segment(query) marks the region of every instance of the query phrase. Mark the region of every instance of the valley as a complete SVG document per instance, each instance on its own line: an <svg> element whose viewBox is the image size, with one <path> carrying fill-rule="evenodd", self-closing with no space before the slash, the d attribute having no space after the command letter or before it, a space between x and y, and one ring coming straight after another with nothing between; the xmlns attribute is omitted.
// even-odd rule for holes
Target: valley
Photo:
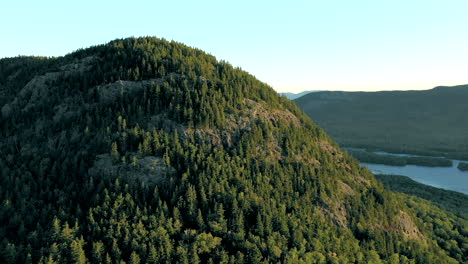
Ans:
<svg viewBox="0 0 468 264"><path fill-rule="evenodd" d="M309 93L295 100L299 107L304 111L354 157L359 160L361 164L377 174L402 175L407 176L418 182L432 186L468 194L468 174L466 170L468 131L468 122L466 113L468 109L468 85L461 85L452 87L437 87L429 90L415 91L353 92L327 92Z"/></svg>
<svg viewBox="0 0 468 264"><path fill-rule="evenodd" d="M376 174L376 176L384 185L384 186L390 190L404 193L416 196L431 201L435 204L445 209L466 219L468 219L468 195L457 192L442 189L419 183L406 176L396 175L384 175Z"/></svg>
<svg viewBox="0 0 468 264"><path fill-rule="evenodd" d="M442 157L429 157L416 155L391 153L379 151L371 152L364 149L350 148L345 148L348 153L360 161L360 164L370 169L374 174L393 175L400 175L407 176L416 181L431 186L468 194L468 171L460 169L466 161L446 159Z"/></svg>
<svg viewBox="0 0 468 264"><path fill-rule="evenodd" d="M468 84L450 87L442 86L427 90L415 91L350 92L327 91L307 94L295 100L296 104L343 147L363 148L368 150L412 154L422 156L440 156L460 160L468 160L468 103Z"/></svg>

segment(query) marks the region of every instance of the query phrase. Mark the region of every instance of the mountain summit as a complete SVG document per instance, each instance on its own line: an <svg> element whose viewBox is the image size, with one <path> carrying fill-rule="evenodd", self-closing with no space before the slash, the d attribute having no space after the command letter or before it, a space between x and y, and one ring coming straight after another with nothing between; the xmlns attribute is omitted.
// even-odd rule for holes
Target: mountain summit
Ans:
<svg viewBox="0 0 468 264"><path fill-rule="evenodd" d="M438 208L424 200L386 191L370 172L345 153L316 125L290 101L247 73L200 51L178 43L149 37L117 40L56 58L20 57L0 60L0 173L0 195L2 202L0 209L0 263L309 263L455 263L468 261L467 222Z"/></svg>

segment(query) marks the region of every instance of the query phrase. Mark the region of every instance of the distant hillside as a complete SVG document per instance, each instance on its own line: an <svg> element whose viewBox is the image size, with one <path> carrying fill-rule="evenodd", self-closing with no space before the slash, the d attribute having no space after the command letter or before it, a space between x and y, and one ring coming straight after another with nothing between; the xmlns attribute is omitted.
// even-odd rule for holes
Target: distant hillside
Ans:
<svg viewBox="0 0 468 264"><path fill-rule="evenodd" d="M424 199L431 201L441 207L465 219L468 219L468 195L461 193L425 185L417 182L406 176L394 175L375 175L377 179L383 183L385 187L391 190L417 196Z"/></svg>
<svg viewBox="0 0 468 264"><path fill-rule="evenodd" d="M438 155L448 154L453 157L468 158L468 85L450 87L437 87L431 90L417 91L350 92L321 92L308 94L295 100L298 106L323 128L339 143L344 146L373 148L390 151Z"/></svg>
<svg viewBox="0 0 468 264"><path fill-rule="evenodd" d="M280 95L285 96L289 99L292 100L294 100L307 94L315 92L319 92L317 91L305 91L301 92L296 94L297 93L284 92L286 93L280 93Z"/></svg>

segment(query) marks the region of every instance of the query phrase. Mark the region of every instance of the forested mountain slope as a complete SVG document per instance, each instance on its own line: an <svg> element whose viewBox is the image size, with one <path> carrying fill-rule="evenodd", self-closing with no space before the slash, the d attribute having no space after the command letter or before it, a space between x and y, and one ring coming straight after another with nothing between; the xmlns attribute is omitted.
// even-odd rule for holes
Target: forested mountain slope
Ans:
<svg viewBox="0 0 468 264"><path fill-rule="evenodd" d="M466 221L442 210L426 201L386 191L370 172L340 150L338 146L293 103L247 73L200 51L178 43L152 38L129 38L82 50L57 58L21 57L0 60L0 198L0 263L340 263L456 263L468 261L468 225Z"/></svg>
<svg viewBox="0 0 468 264"><path fill-rule="evenodd" d="M308 94L295 100L298 106L305 112L333 138L342 145L377 149L398 152L404 152L434 155L446 155L456 158L468 159L468 97L468 85L450 87L437 87L431 90L415 91L350 92L321 92Z"/></svg>

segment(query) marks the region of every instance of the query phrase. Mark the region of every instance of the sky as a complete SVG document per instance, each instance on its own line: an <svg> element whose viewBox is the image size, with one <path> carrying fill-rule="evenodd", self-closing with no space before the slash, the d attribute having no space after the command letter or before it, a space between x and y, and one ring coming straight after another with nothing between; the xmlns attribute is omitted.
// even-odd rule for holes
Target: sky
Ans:
<svg viewBox="0 0 468 264"><path fill-rule="evenodd" d="M154 36L180 42L190 46L199 48L252 74L279 92L300 92L306 90L341 90L345 91L408 90L430 89L436 86L468 84L468 1L464 0L381 0L355 1L343 0L299 1L227 0L205 1L201 0L149 1L134 0L130 1L83 0L79 1L28 1L2 1L0 21L0 58L20 55L61 56L78 49L108 42L113 39L134 36Z"/></svg>

